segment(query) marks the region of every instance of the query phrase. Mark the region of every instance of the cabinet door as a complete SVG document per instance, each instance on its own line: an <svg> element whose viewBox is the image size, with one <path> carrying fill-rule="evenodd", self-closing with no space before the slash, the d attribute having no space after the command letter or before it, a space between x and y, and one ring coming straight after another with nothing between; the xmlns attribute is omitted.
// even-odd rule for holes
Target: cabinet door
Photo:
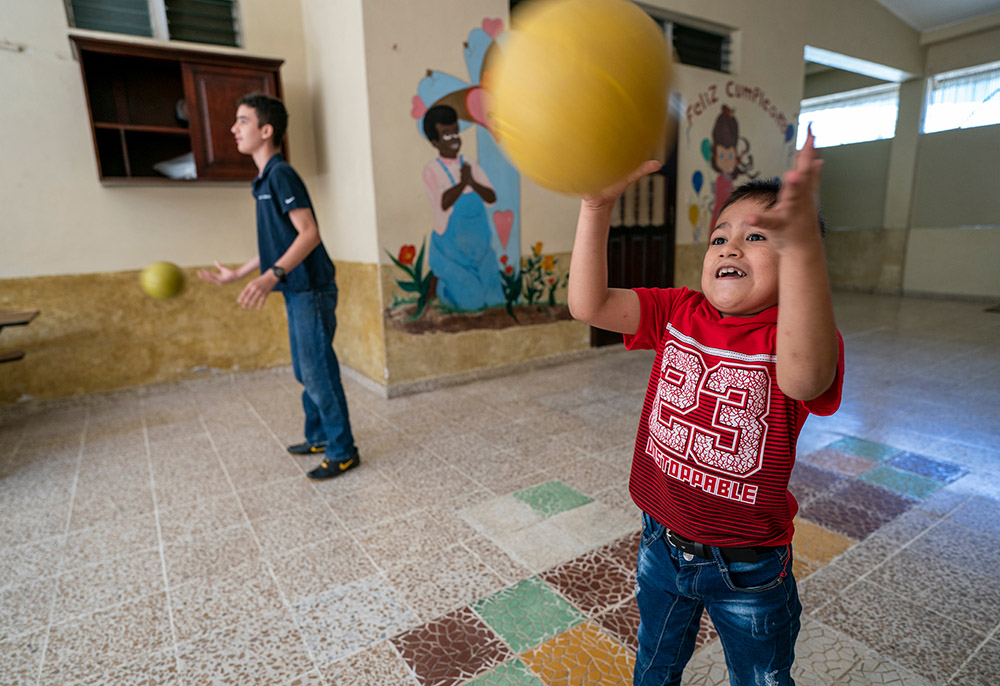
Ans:
<svg viewBox="0 0 1000 686"><path fill-rule="evenodd" d="M192 121L197 121L197 125L191 127L192 146L199 178L234 179L252 179L258 171L251 158L238 152L230 130L235 120L237 102L244 94L260 92L279 98L277 72L185 62L183 68L185 92Z"/></svg>

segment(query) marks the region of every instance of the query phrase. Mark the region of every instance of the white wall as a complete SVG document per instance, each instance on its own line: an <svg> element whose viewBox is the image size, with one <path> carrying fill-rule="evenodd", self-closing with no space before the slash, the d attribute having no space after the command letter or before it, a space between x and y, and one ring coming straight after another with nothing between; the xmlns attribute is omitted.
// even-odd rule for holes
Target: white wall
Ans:
<svg viewBox="0 0 1000 686"><path fill-rule="evenodd" d="M0 278L99 272L135 269L157 260L171 260L183 266L209 264L214 258L227 262L242 261L255 254L254 206L246 182L156 186L102 186L99 181L79 66L72 55L63 3L8 0L0 4L0 25L11 48L0 50L0 79L6 96L0 102L0 124L5 132L4 149L5 163L0 171L0 204L5 208L2 228L4 250L0 250ZM243 0L242 12L247 54L283 57L282 83L294 125L289 136L292 158L309 173L314 160L310 150L312 122L305 104L305 70L301 18L298 1L278 5L262 0ZM128 40L121 36L87 32L91 35Z"/></svg>
<svg viewBox="0 0 1000 686"><path fill-rule="evenodd" d="M363 12L360 0L303 0L304 44L308 65L307 110L316 124L309 134L316 161L315 174L309 187L319 214L324 243L333 259L370 263L378 261L369 95Z"/></svg>

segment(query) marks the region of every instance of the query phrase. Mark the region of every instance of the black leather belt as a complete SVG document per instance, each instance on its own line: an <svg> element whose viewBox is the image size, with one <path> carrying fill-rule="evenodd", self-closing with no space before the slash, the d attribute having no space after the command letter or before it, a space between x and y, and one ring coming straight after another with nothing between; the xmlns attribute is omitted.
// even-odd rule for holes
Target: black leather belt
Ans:
<svg viewBox="0 0 1000 686"><path fill-rule="evenodd" d="M757 562L759 555L775 550L776 547L768 546L745 547L741 548L731 547L723 547L706 545L687 539L672 531L666 529L666 538L669 543L683 552L704 559L714 559L712 552L713 547L719 550L724 560L728 562Z"/></svg>

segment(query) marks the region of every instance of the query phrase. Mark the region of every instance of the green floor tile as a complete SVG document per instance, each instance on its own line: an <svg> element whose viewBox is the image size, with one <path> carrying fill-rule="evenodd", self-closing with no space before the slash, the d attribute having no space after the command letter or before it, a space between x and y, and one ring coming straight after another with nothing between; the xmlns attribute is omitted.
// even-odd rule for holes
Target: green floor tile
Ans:
<svg viewBox="0 0 1000 686"><path fill-rule="evenodd" d="M898 493L920 499L924 499L942 486L941 482L910 472L897 469L888 465L880 464L858 477L858 478L894 491Z"/></svg>
<svg viewBox="0 0 1000 686"><path fill-rule="evenodd" d="M584 615L567 602L542 581L532 577L476 603L472 607L496 633L504 639L514 652L520 653L541 643L571 628L584 620Z"/></svg>
<svg viewBox="0 0 1000 686"><path fill-rule="evenodd" d="M527 667L519 660L515 660L502 664L497 668L469 682L466 686L546 686L543 682Z"/></svg>
<svg viewBox="0 0 1000 686"><path fill-rule="evenodd" d="M590 503L593 499L577 491L558 480L554 480L514 493L514 497L525 503L546 517L550 517L565 511Z"/></svg>
<svg viewBox="0 0 1000 686"><path fill-rule="evenodd" d="M861 457L878 462L882 462L905 451L898 448L877 443L854 437L846 437L826 446L839 450L852 453Z"/></svg>

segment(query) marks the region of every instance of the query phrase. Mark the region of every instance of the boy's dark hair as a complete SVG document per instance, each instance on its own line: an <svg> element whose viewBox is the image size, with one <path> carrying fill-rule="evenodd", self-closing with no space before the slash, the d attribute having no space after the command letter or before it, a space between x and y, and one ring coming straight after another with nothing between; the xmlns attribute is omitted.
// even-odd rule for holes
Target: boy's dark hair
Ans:
<svg viewBox="0 0 1000 686"><path fill-rule="evenodd" d="M256 111L259 127L269 123L273 129L273 135L272 140L275 145L280 148L287 128L288 116L287 111L282 101L263 93L252 93L242 96L236 106L245 105L252 108Z"/></svg>
<svg viewBox="0 0 1000 686"><path fill-rule="evenodd" d="M720 217L724 210L737 202L746 199L764 203L767 208L771 208L776 204L781 185L780 179L776 178L768 179L754 179L738 186L729 196L723 204L718 213ZM825 238L826 222L822 215L818 213L818 219L821 235Z"/></svg>
<svg viewBox="0 0 1000 686"><path fill-rule="evenodd" d="M439 140L439 133L436 124L447 125L455 124L458 120L456 109L448 105L438 105L429 109L424 115L423 128L425 134L429 141L433 142Z"/></svg>

